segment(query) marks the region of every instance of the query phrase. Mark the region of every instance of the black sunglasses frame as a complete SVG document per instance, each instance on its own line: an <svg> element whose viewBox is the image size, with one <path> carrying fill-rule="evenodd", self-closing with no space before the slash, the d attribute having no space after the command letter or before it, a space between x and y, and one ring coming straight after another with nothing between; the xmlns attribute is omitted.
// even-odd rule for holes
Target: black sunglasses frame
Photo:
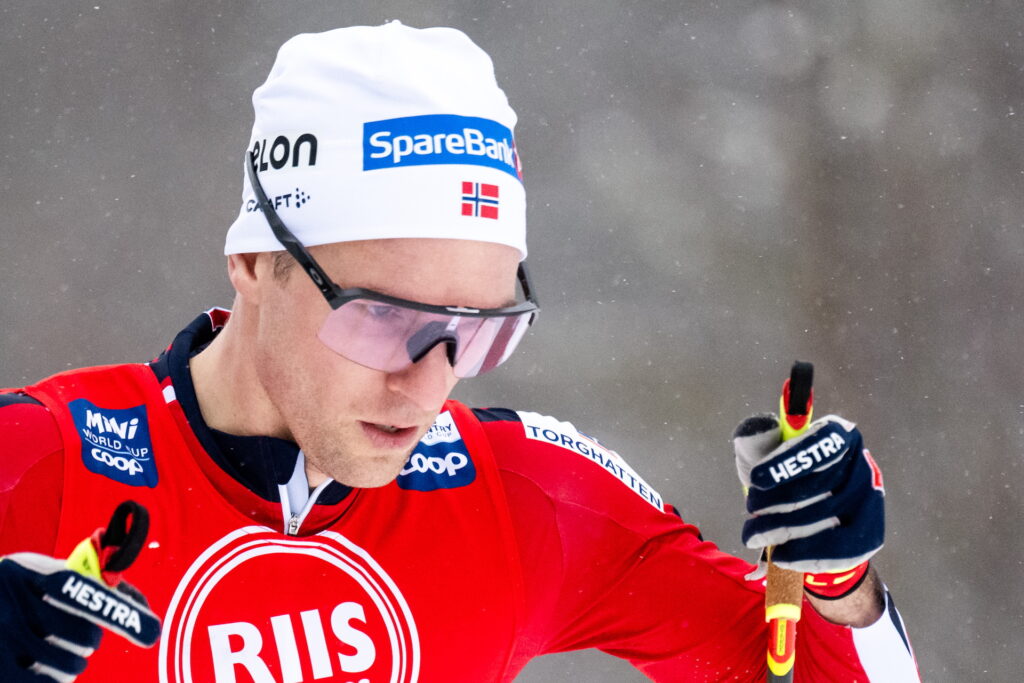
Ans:
<svg viewBox="0 0 1024 683"><path fill-rule="evenodd" d="M528 313L532 314L529 324L533 324L540 309L529 280L525 262L520 262L516 273L526 301L508 307L483 309L454 306L438 306L400 298L363 288L343 289L332 280L293 233L287 228L269 201L255 170L255 159L247 155L245 166L248 179L257 199L259 208L263 213L275 237L302 268L318 288L334 311L346 303L358 299L367 299L440 315L456 315L472 317L510 317Z"/></svg>

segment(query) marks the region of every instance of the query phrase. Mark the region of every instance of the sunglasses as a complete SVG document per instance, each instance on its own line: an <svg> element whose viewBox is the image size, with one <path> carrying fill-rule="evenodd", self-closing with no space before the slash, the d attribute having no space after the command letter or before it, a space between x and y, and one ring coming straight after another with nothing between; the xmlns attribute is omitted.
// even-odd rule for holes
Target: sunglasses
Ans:
<svg viewBox="0 0 1024 683"><path fill-rule="evenodd" d="M343 289L331 280L301 242L284 224L268 200L251 162L246 159L246 172L259 206L276 238L299 264L318 288L332 309L319 330L318 337L328 348L351 361L372 369L387 372L398 372L421 360L438 344L445 344L447 356L456 377L463 378L476 376L497 367L511 355L536 317L539 307L531 289L525 265L521 262L516 275L526 301L507 307L488 309L431 305L395 297L364 288Z"/></svg>

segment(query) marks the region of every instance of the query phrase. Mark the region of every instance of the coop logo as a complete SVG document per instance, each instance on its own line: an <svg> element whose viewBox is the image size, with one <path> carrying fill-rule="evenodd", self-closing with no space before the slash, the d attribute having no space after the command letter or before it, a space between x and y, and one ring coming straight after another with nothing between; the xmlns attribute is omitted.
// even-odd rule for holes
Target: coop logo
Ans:
<svg viewBox="0 0 1024 683"><path fill-rule="evenodd" d="M474 481L476 474L475 467L450 412L446 411L441 413L419 443L396 480L399 487L407 490L428 491L457 488L468 485Z"/></svg>
<svg viewBox="0 0 1024 683"><path fill-rule="evenodd" d="M401 472L399 476L408 476L414 474L429 474L446 475L449 480L456 477L462 469L472 464L467 455L457 452L449 452L441 456L430 456L416 451ZM457 485L464 485L469 481L465 481ZM452 488L450 485L442 488ZM404 483L409 484L408 479Z"/></svg>
<svg viewBox="0 0 1024 683"><path fill-rule="evenodd" d="M309 194L297 187L291 192L270 197L268 196L268 203L276 210L291 208L299 209L313 198ZM247 200L245 206L246 211L250 213L263 210L257 199L254 197Z"/></svg>
<svg viewBox="0 0 1024 683"><path fill-rule="evenodd" d="M317 158L317 152L318 142L316 136L309 132L298 135L294 140L285 135L279 135L270 142L267 138L254 140L249 153L254 170L261 172L271 169L278 170L287 166L296 167L302 165L315 166Z"/></svg>
<svg viewBox="0 0 1024 683"><path fill-rule="evenodd" d="M521 180L521 171L512 131L498 122L484 118L449 115L424 115L363 123L363 171L409 166L453 164L481 166L498 169Z"/></svg>
<svg viewBox="0 0 1024 683"><path fill-rule="evenodd" d="M154 462L145 405L122 409L99 408L84 398L69 402L69 408L78 433L82 440L82 461L88 470L131 486L155 487L158 482L158 473Z"/></svg>
<svg viewBox="0 0 1024 683"><path fill-rule="evenodd" d="M252 526L232 532L205 551L184 574L169 605L160 642L159 683L190 683L197 680L215 683L299 683L326 680L350 683L416 683L420 668L420 645L416 625L406 600L383 568L364 550L338 533L327 531L303 539L285 537L269 528Z"/></svg>

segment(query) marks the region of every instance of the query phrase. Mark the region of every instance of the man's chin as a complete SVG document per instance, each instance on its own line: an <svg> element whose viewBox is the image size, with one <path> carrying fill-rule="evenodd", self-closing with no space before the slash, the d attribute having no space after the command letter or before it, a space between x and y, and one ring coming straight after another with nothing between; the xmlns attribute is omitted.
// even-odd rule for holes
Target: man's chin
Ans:
<svg viewBox="0 0 1024 683"><path fill-rule="evenodd" d="M349 476L344 479L337 479L342 483L352 488L377 488L385 486L389 484L396 479L398 475L398 471L391 473L361 473L358 475Z"/></svg>
<svg viewBox="0 0 1024 683"><path fill-rule="evenodd" d="M408 460L410 453L395 457L375 457L359 461L358 464L347 463L332 467L324 468L325 473L336 481L352 488L378 488L388 485L397 478Z"/></svg>

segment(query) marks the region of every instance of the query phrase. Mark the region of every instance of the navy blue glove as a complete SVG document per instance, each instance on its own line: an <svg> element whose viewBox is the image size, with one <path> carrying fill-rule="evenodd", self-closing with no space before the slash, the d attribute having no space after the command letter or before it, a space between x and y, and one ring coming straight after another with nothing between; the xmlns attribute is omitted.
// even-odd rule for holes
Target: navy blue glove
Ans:
<svg viewBox="0 0 1024 683"><path fill-rule="evenodd" d="M7 683L44 683L49 679L64 683L71 681L86 668L87 658L99 645L103 627L118 633L139 645L152 646L159 636L160 624L139 593L123 581L116 589L70 570L62 560L34 553L16 553L0 559L0 681Z"/></svg>
<svg viewBox="0 0 1024 683"><path fill-rule="evenodd" d="M884 535L884 491L881 472L863 445L861 434L854 424L832 414L815 421L806 432L782 444L778 418L773 415L758 415L744 421L737 428L733 439L738 474L747 491L747 509L752 515L743 525L742 539L749 548L775 547L771 559L780 567L806 573L834 572L863 564L882 547Z"/></svg>

